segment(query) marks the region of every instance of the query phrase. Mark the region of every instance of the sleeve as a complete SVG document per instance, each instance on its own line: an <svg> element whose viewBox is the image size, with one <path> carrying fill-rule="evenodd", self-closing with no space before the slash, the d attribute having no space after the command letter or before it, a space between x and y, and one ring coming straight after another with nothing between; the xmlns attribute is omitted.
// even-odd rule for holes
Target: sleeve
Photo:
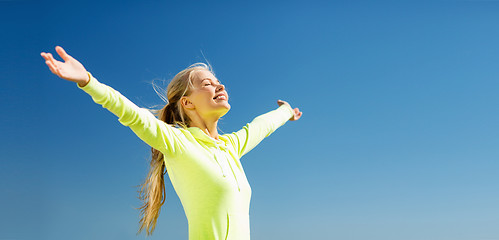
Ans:
<svg viewBox="0 0 499 240"><path fill-rule="evenodd" d="M133 132L142 140L152 147L164 153L171 153L178 149L180 145L178 137L181 133L180 130L173 127L158 119L148 110L137 106L117 91L110 87L101 83L96 79L90 75L91 77L87 85L83 87L77 86L82 90L89 94L96 103L101 105L119 118L119 122L125 126L130 127Z"/></svg>
<svg viewBox="0 0 499 240"><path fill-rule="evenodd" d="M278 128L283 125L291 118L293 114L293 110L287 105L282 105L275 110L259 116L245 126L240 130L234 133L227 135L233 145L237 151L240 158L251 150L257 145L266 137L267 137L272 133Z"/></svg>

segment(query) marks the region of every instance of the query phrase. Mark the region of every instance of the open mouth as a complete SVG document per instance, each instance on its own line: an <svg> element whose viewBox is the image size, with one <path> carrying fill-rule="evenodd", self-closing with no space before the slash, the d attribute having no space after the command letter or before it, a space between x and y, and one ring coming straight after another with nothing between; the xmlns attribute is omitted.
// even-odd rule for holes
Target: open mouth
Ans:
<svg viewBox="0 0 499 240"><path fill-rule="evenodd" d="M226 95L222 94L220 94L216 96L212 99L217 100L227 100L227 99Z"/></svg>

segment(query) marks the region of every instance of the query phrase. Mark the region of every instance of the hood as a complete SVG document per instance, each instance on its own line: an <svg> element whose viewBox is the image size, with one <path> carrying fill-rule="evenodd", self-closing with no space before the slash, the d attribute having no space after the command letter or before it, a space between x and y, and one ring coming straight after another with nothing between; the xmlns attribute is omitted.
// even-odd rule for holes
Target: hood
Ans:
<svg viewBox="0 0 499 240"><path fill-rule="evenodd" d="M203 142L209 146L214 146L223 149L227 149L227 144L228 138L227 140L225 136L219 135L219 140L217 140L209 136L199 128L197 127L190 127L186 129L192 134L192 136L195 138L199 141Z"/></svg>

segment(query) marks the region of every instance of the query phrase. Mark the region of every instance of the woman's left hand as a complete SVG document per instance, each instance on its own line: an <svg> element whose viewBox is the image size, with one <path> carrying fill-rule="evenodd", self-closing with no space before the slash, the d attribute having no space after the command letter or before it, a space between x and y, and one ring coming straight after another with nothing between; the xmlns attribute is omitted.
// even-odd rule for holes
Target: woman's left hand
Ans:
<svg viewBox="0 0 499 240"><path fill-rule="evenodd" d="M295 121L301 118L302 114L302 113L298 108L294 108L294 110L292 107L293 111L293 116L288 120L292 121ZM284 105L286 105L290 107L291 108L290 104L285 101L279 100L278 99L277 103L279 106Z"/></svg>

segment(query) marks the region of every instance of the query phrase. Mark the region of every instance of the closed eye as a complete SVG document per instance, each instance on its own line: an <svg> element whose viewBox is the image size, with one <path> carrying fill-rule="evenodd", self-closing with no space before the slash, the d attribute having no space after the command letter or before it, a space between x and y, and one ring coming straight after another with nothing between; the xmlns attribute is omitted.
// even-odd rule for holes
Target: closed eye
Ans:
<svg viewBox="0 0 499 240"><path fill-rule="evenodd" d="M206 79L202 81L202 86L208 86L212 84L210 80Z"/></svg>

